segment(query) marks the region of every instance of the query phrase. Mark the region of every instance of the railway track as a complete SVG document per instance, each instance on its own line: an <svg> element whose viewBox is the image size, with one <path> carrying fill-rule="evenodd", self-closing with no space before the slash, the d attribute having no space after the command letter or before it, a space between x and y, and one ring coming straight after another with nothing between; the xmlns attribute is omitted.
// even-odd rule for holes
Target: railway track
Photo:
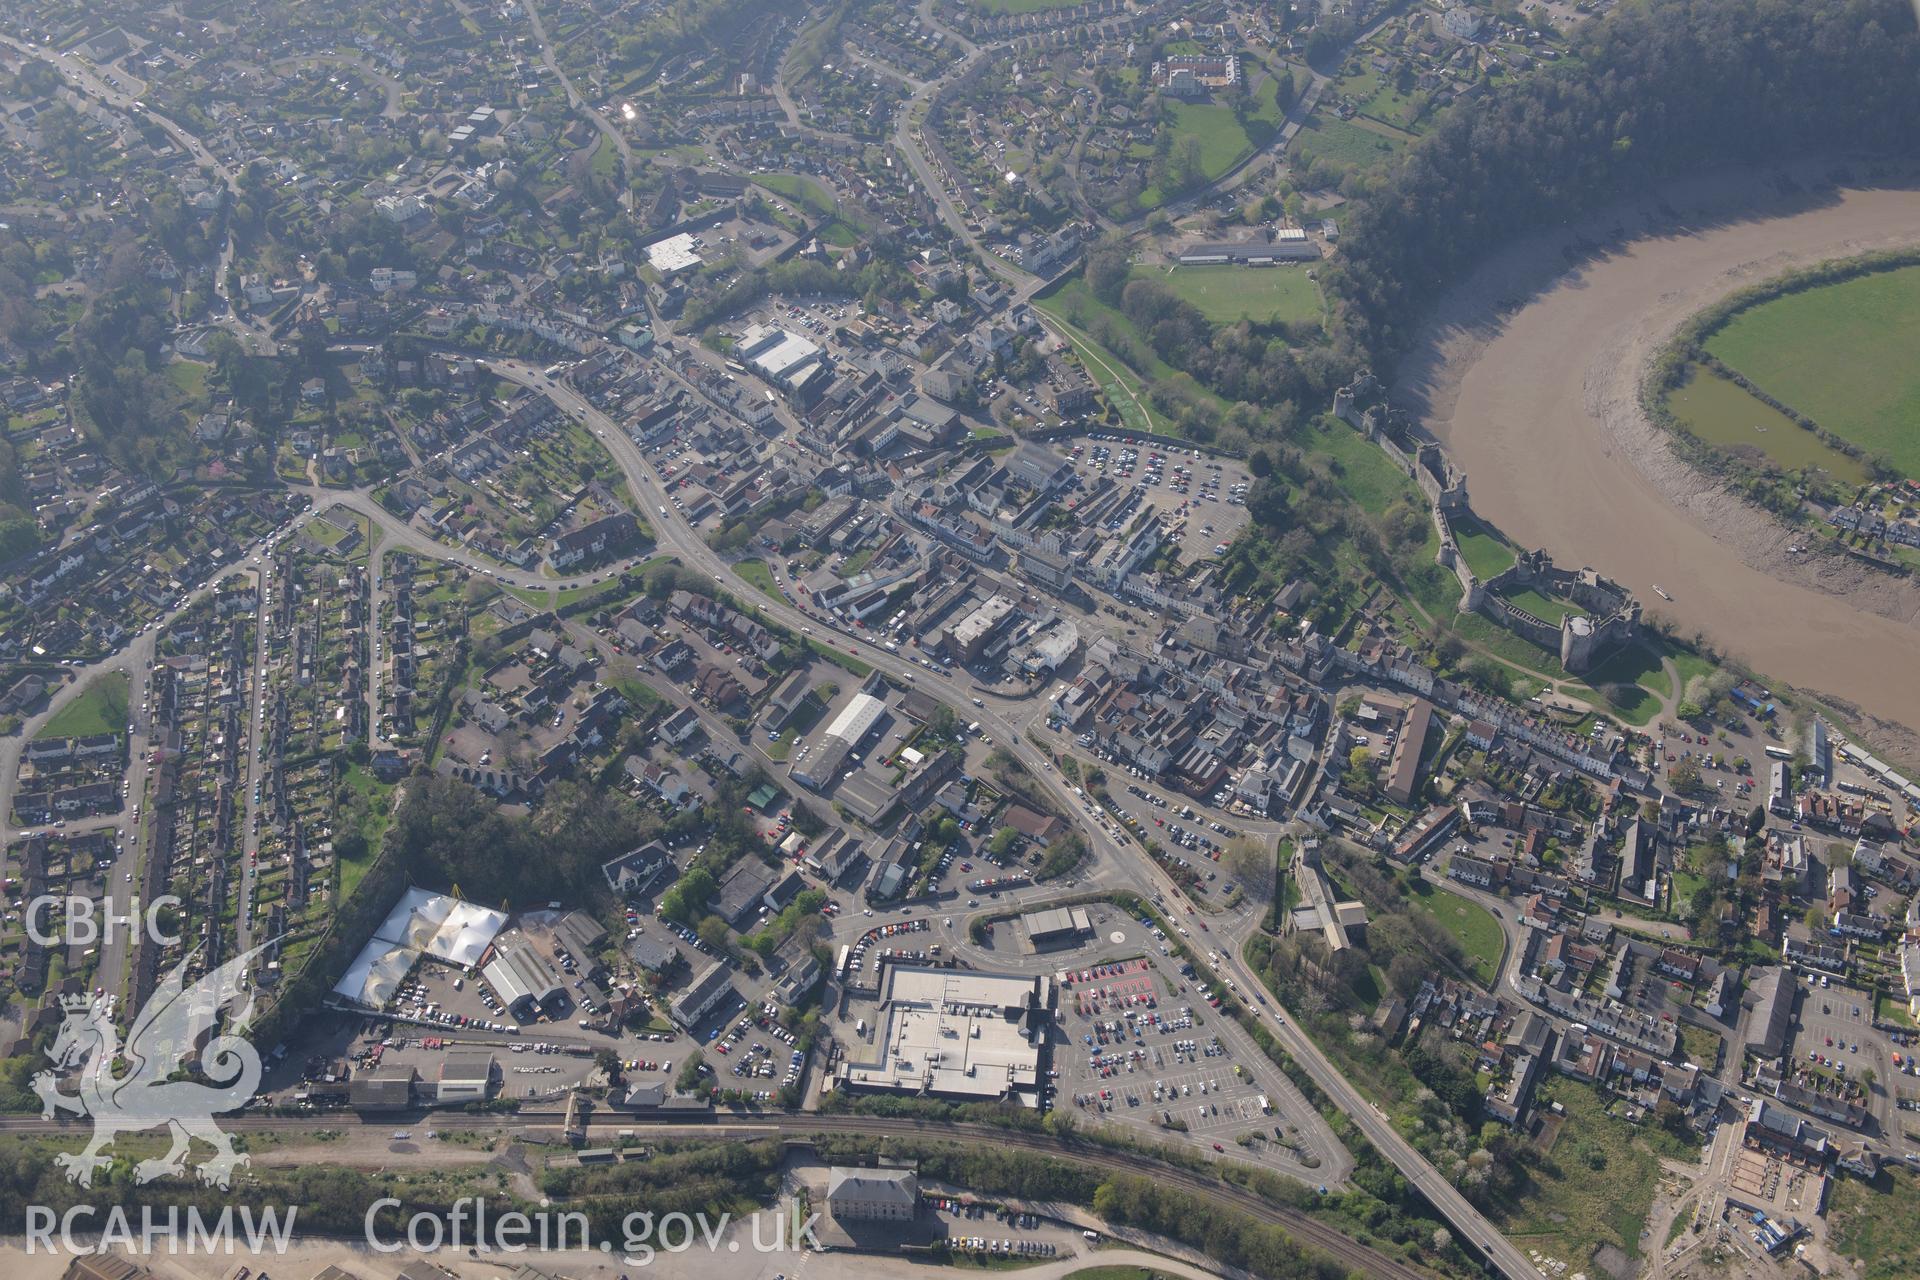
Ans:
<svg viewBox="0 0 1920 1280"><path fill-rule="evenodd" d="M1331 1256L1358 1274L1395 1280L1431 1280L1428 1274L1361 1244L1303 1212L1274 1204L1250 1190L1151 1156L1109 1151L1080 1140L1048 1137L974 1124L950 1124L906 1118L775 1114L760 1116L717 1115L712 1121L655 1123L627 1114L601 1112L590 1121L590 1134L619 1128L654 1137L764 1136L797 1139L837 1135L916 1138L1023 1150L1096 1170L1145 1176L1280 1226L1298 1241ZM418 1112L375 1118L346 1114L319 1119L313 1116L242 1115L222 1120L222 1127L232 1133L298 1134L333 1128L372 1129L402 1127L433 1121L448 1127L505 1133L550 1128L556 1133L564 1122L563 1108L494 1115ZM87 1122L0 1116L0 1134L46 1136L85 1131Z"/></svg>
<svg viewBox="0 0 1920 1280"><path fill-rule="evenodd" d="M1187 1191L1279 1225L1299 1241L1321 1250L1368 1277L1393 1277L1399 1280L1427 1280L1427 1274L1355 1241L1305 1213L1276 1205L1247 1189L1150 1156L1109 1151L1080 1142L978 1126L936 1124L921 1121L863 1117L832 1117L832 1126L822 1126L816 1117L781 1117L794 1123L783 1128L877 1136L914 1136L1028 1150L1052 1158L1110 1172L1149 1176L1157 1183Z"/></svg>

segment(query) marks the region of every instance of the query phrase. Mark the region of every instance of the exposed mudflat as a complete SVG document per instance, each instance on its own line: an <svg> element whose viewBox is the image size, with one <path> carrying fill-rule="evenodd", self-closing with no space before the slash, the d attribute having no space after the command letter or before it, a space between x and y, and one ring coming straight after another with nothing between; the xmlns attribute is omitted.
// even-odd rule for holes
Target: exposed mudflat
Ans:
<svg viewBox="0 0 1920 1280"><path fill-rule="evenodd" d="M1777 176L1701 181L1598 214L1584 224L1520 243L1491 261L1442 303L1393 394L1421 416L1465 470L1474 509L1524 547L1544 546L1564 566L1589 565L1636 592L1648 611L1764 674L1852 707L1883 746L1909 757L1920 742L1920 579L1895 577L1838 555L1813 558L1786 550L1806 539L1678 458L1638 407L1637 389L1650 356L1692 314L1737 288L1816 261L1920 242L1920 188L1804 189L1783 195Z"/></svg>

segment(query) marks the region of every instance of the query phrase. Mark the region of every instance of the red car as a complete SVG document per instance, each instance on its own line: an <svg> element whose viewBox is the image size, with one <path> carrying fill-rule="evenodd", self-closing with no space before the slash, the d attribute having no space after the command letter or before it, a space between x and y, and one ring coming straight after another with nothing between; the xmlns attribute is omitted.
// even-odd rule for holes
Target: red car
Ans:
<svg viewBox="0 0 1920 1280"><path fill-rule="evenodd" d="M1224 1153L1224 1148L1220 1143L1216 1142L1212 1144L1212 1146L1214 1151L1218 1153Z"/></svg>

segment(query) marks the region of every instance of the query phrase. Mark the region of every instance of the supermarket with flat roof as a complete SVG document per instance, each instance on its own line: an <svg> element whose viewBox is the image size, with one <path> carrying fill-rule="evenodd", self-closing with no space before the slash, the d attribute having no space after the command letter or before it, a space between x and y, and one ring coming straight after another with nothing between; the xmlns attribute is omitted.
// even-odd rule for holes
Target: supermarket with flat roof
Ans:
<svg viewBox="0 0 1920 1280"><path fill-rule="evenodd" d="M1036 1106L1042 1073L1041 1056L1054 1020L1055 984L1051 976L1024 976L902 965L888 965L876 1007L868 1017L856 1017L852 1036L842 1027L845 1057L835 1076L845 1088L982 1100L1011 1098Z"/></svg>

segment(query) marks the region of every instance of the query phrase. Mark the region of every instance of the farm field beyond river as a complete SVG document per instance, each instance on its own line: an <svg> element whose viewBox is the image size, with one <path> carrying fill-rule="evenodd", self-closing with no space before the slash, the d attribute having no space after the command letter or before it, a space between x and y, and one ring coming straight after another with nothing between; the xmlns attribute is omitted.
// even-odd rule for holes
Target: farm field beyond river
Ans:
<svg viewBox="0 0 1920 1280"><path fill-rule="evenodd" d="M1644 596L1655 612L1769 676L1866 706L1910 729L1920 727L1920 684L1910 678L1918 600L1912 588L1886 579L1849 583L1828 565L1797 565L1783 553L1794 534L1685 466L1639 409L1638 390L1648 358L1683 321L1736 288L1815 262L1920 241L1920 191L1842 191L1823 204L1781 216L1728 219L1701 233L1666 232L1630 242L1557 279L1560 243L1543 238L1502 255L1444 305L1431 345L1404 383L1426 402L1426 420L1468 474L1476 511L1520 547L1543 546L1564 563L1592 565ZM1528 301L1501 316L1502 303L1517 293ZM1655 583L1672 598L1657 601Z"/></svg>

